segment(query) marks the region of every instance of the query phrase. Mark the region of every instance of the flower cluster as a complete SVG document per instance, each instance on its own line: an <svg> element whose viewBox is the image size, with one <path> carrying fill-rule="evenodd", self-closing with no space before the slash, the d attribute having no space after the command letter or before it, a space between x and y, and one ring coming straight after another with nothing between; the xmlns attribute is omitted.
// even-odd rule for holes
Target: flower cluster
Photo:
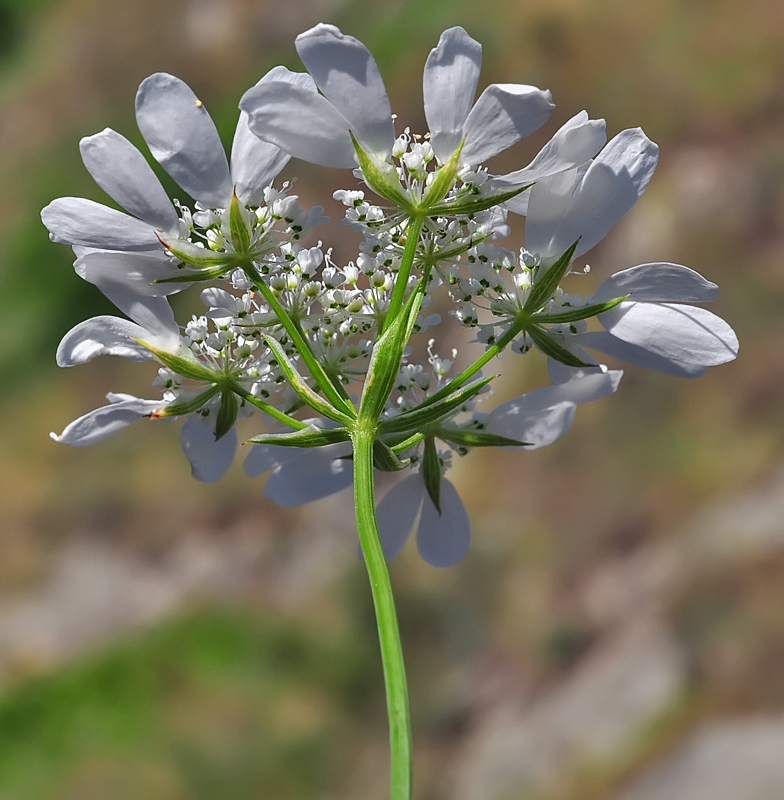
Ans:
<svg viewBox="0 0 784 800"><path fill-rule="evenodd" d="M591 351L679 376L695 376L736 356L738 343L729 325L697 304L713 300L718 288L688 267L666 263L641 264L606 278L596 287L574 262L596 245L644 193L656 166L659 148L639 129L625 130L606 143L605 123L581 111L562 126L528 164L507 174L495 175L485 163L547 123L554 108L550 92L522 84L491 84L475 100L483 50L461 27L446 31L428 57L423 80L427 133L398 130L376 61L364 45L331 25L319 25L297 37L296 46L307 73L275 67L245 94L229 159L204 105L181 80L159 73L142 82L136 98L137 124L153 156L196 205L170 200L144 156L126 138L109 129L81 141L83 162L101 188L128 213L80 198L57 198L41 214L53 240L74 248L76 273L102 291L126 317L96 317L77 326L62 340L57 356L60 366L74 366L103 354L156 362L159 400L110 393L109 404L70 423L56 440L77 446L98 442L141 418L185 417L181 443L197 480L214 481L226 473L236 455L238 418L260 411L266 430L254 437L243 468L250 477L269 472L264 493L281 507L306 503L360 482L360 453L371 452L375 470L405 473L375 508L379 537L387 558L397 555L416 525L419 553L433 566L452 565L467 553L472 535L468 513L446 474L453 461L476 447L539 448L558 440L572 424L577 406L616 392L622 373L600 364ZM343 169L359 181L333 192L346 209L343 223L362 238L354 261L335 265L331 249L307 239L326 219L321 206L303 210L290 182L274 183L291 157ZM539 350L547 356L551 384L484 410L493 393L481 370L507 347L519 355ZM474 362L457 372L455 356L440 358L430 337L441 318L430 306L440 293L457 321L476 332ZM179 325L167 296L200 283L205 313ZM518 216L525 216L525 248L516 254L501 245ZM411 337L428 333L427 362L417 363Z"/></svg>

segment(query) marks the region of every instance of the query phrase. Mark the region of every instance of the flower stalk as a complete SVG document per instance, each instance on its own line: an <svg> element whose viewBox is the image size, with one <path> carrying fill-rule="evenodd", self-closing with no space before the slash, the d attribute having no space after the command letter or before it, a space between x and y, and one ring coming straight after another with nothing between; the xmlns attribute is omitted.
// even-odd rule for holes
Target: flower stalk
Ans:
<svg viewBox="0 0 784 800"><path fill-rule="evenodd" d="M385 555L380 541L375 509L373 474L373 447L376 433L374 428L363 420L355 427L352 437L354 448L354 484L356 519L361 548L369 576L378 629L386 693L390 734L390 800L410 800L412 788L412 765L413 757L408 692L402 648L391 583Z"/></svg>

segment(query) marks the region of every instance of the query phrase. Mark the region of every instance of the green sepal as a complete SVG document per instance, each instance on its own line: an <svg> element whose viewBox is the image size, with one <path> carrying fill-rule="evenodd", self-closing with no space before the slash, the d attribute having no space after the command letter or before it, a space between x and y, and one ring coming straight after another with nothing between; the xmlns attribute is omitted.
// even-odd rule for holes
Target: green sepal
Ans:
<svg viewBox="0 0 784 800"><path fill-rule="evenodd" d="M232 391L223 391L221 394L221 401L216 420L215 433L216 441L220 439L230 431L236 422L239 407L237 397Z"/></svg>
<svg viewBox="0 0 784 800"><path fill-rule="evenodd" d="M482 390L496 376L490 376L470 384L451 396L434 403L423 404L409 411L391 418L382 420L379 425L379 430L381 434L417 431L454 413L464 404Z"/></svg>
<svg viewBox="0 0 784 800"><path fill-rule="evenodd" d="M403 353L408 339L409 322L412 315L415 319L422 302L421 293L414 291L401 311L386 329L375 345L369 363L360 405L359 418L374 421L378 420L394 387Z"/></svg>
<svg viewBox="0 0 784 800"><path fill-rule="evenodd" d="M508 201L530 188L533 184L528 185L512 190L496 194L463 201L458 200L439 204L427 210L430 216L470 216Z"/></svg>
<svg viewBox="0 0 784 800"><path fill-rule="evenodd" d="M439 460L434 438L429 435L425 440L422 474L426 489L431 499L440 516L441 514L440 494L441 484L441 466Z"/></svg>
<svg viewBox="0 0 784 800"><path fill-rule="evenodd" d="M213 383L219 382L223 377L209 370L196 361L180 356L171 353L142 340L133 339L139 344L147 349L167 367L180 376L194 380Z"/></svg>
<svg viewBox="0 0 784 800"><path fill-rule="evenodd" d="M213 386L208 389L189 401L171 404L156 412L152 416L157 418L183 416L199 410L214 396L220 391L219 386Z"/></svg>
<svg viewBox="0 0 784 800"><path fill-rule="evenodd" d="M321 428L311 424L301 430L279 434L264 434L251 438L248 442L260 444L304 448L314 448L347 441L350 439L350 433L347 428Z"/></svg>
<svg viewBox="0 0 784 800"><path fill-rule="evenodd" d="M277 340L273 337L265 333L263 335L266 342L272 351L286 379L294 390L306 404L323 416L343 424L350 424L351 420L347 415L336 409L328 402L314 392L297 370Z"/></svg>
<svg viewBox="0 0 784 800"><path fill-rule="evenodd" d="M630 296L629 295L601 303L593 304L569 311L562 311L552 314L541 313L535 314L530 318L532 322L538 324L548 324L567 323L587 319L598 315L616 306Z"/></svg>
<svg viewBox="0 0 784 800"><path fill-rule="evenodd" d="M578 239L554 264L542 274L542 266L537 268L536 278L523 310L530 315L536 314L553 295L571 265L572 258L580 239Z"/></svg>
<svg viewBox="0 0 784 800"><path fill-rule="evenodd" d="M371 156L363 150L352 133L350 132L351 138L358 157L359 164L367 184L375 193L411 214L414 210L409 199L403 192L401 188L399 175L394 165Z"/></svg>
<svg viewBox="0 0 784 800"><path fill-rule="evenodd" d="M251 236L243 212L243 207L240 203L235 191L232 197L229 208L229 227L232 245L237 254L246 254L250 249Z"/></svg>
<svg viewBox="0 0 784 800"><path fill-rule="evenodd" d="M450 426L437 427L434 432L437 437L451 444L463 447L519 447L531 444L484 432L468 430Z"/></svg>
<svg viewBox="0 0 784 800"><path fill-rule="evenodd" d="M160 241L166 249L170 251L180 261L198 269L221 267L225 268L234 264L235 259L231 254L214 252L210 250L183 239L177 239L175 243L165 241L159 236Z"/></svg>
<svg viewBox="0 0 784 800"><path fill-rule="evenodd" d="M571 367L589 367L595 365L584 362L556 341L555 337L550 334L540 327L536 326L531 326L526 328L526 332L530 337L538 348L546 355L561 363Z"/></svg>
<svg viewBox="0 0 784 800"><path fill-rule="evenodd" d="M385 472L396 472L405 469L410 463L409 459L402 461L392 449L382 441L375 439L373 447L373 455L374 467L379 470Z"/></svg>
<svg viewBox="0 0 784 800"><path fill-rule="evenodd" d="M423 211L427 211L440 203L447 194L454 184L455 179L460 165L460 155L465 142L465 137L457 149L446 163L440 168L427 193L421 202L420 207Z"/></svg>

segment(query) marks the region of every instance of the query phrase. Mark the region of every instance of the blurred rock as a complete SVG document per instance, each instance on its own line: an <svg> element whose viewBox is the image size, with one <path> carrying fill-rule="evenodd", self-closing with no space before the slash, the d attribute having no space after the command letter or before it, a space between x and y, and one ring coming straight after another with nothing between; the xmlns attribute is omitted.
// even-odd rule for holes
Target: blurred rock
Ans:
<svg viewBox="0 0 784 800"><path fill-rule="evenodd" d="M575 769L588 763L615 761L623 756L647 722L667 707L675 698L686 678L685 658L678 644L658 622L652 619L641 619L610 641L605 642L587 656L565 682L526 708L510 708L507 701L498 705L479 722L449 771L452 776L451 789L444 795L457 800L497 800L556 789L567 781Z"/></svg>
<svg viewBox="0 0 784 800"><path fill-rule="evenodd" d="M652 769L619 795L617 800L780 800L784 795L784 717L753 718L712 723L697 732L674 754Z"/></svg>

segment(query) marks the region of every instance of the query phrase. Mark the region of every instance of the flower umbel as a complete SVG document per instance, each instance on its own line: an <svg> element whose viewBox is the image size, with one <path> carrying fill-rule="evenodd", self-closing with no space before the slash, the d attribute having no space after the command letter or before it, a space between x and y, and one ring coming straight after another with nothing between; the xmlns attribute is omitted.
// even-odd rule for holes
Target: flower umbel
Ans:
<svg viewBox="0 0 784 800"><path fill-rule="evenodd" d="M127 214L83 198L58 198L41 213L53 240L73 247L77 275L98 287L123 315L91 318L66 333L56 354L59 366L74 366L105 354L153 364L157 400L109 393L109 403L70 423L56 441L77 446L97 443L142 419L185 418L180 439L195 479L215 482L230 469L237 450L239 419L263 412L243 466L251 478L269 472L264 494L280 506L297 506L353 486L358 534L376 609L389 710L392 800L411 800L412 753L405 674L388 569L415 529L420 556L433 567L447 567L467 556L472 536L469 514L447 472L477 446L529 451L552 444L570 429L578 406L616 393L622 373L597 362L592 352L678 376L694 377L737 356L738 342L729 324L697 304L713 301L719 288L689 267L663 262L633 266L589 286L594 273L581 260L632 207L652 180L659 149L640 129L625 130L606 143L605 123L580 111L559 128L527 166L498 176L485 163L548 123L554 108L550 92L525 84L491 84L476 98L483 48L459 26L445 31L424 66L423 89L427 132L398 127L376 61L362 42L324 23L297 36L296 46L307 73L276 67L244 94L229 160L203 102L179 79L159 72L142 82L136 98L136 121L153 157L195 204L170 199L142 153L110 128L81 141L82 160L96 182ZM345 170L349 182L332 194L345 208L344 225L362 238L353 261L335 263L331 247L307 239L326 219L321 206L303 209L290 181L273 183L291 157ZM507 348L518 356L541 351L546 357L551 384L493 405L496 359ZM476 337L460 354L438 333L440 304L451 304L453 316ZM167 297L199 283L204 312L178 323ZM516 252L502 245L520 215L525 216L525 247ZM378 503L373 482L377 473L400 473L396 483Z"/></svg>

